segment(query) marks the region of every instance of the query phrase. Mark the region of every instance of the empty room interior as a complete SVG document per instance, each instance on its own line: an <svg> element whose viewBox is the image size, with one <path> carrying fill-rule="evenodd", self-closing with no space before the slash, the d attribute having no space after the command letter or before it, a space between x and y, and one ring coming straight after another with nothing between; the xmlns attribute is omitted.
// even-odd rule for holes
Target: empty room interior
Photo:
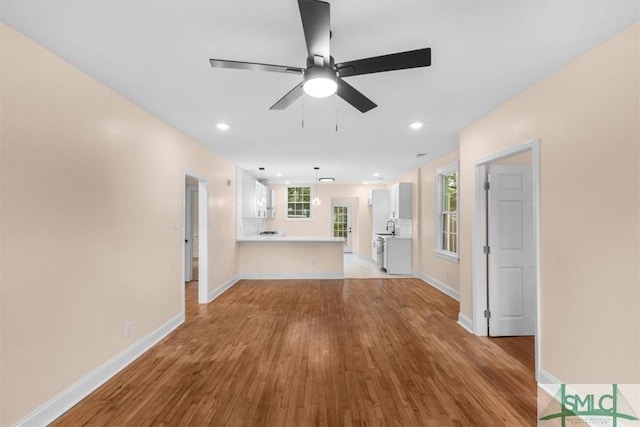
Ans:
<svg viewBox="0 0 640 427"><path fill-rule="evenodd" d="M423 1L372 2L312 0L180 2L38 1L0 1L0 426L463 426L542 426L540 403L568 384L640 385L640 5L639 1ZM640 417L640 394L628 402Z"/></svg>

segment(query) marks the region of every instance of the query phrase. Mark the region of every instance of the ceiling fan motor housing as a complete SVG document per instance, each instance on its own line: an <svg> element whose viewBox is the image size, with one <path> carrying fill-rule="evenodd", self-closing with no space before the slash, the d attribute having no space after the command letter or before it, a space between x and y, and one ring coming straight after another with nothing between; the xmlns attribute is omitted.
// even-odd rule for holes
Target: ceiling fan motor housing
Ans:
<svg viewBox="0 0 640 427"><path fill-rule="evenodd" d="M337 72L334 67L333 63L333 59L332 57L331 66L319 66L310 64L304 73L304 83L303 88L306 93L312 96L320 98L329 96L335 93L337 89Z"/></svg>

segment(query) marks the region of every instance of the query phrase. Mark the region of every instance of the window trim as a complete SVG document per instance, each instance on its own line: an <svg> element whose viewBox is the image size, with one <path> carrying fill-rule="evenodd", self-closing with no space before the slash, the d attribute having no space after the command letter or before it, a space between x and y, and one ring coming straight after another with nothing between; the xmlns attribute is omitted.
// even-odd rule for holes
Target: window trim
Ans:
<svg viewBox="0 0 640 427"><path fill-rule="evenodd" d="M283 209L285 221L312 221L314 214L314 206L312 202L314 197L314 190L312 184L288 184L284 186L284 209ZM289 188L300 188L303 187L308 187L310 196L309 205L310 205L309 214L309 218L290 218L288 212L289 202L288 198Z"/></svg>
<svg viewBox="0 0 640 427"><path fill-rule="evenodd" d="M435 216L434 221L435 227L434 242L435 246L434 251L436 256L459 264L459 248L460 235L459 208L460 202L459 197L460 193L459 189L460 185L459 162L460 161L456 160L436 169L435 174L435 184L436 188L435 195ZM443 249L441 241L442 231L442 213L444 200L443 187L443 177L452 173L457 173L457 189L456 224L457 228L456 237L456 243L457 253L451 252Z"/></svg>

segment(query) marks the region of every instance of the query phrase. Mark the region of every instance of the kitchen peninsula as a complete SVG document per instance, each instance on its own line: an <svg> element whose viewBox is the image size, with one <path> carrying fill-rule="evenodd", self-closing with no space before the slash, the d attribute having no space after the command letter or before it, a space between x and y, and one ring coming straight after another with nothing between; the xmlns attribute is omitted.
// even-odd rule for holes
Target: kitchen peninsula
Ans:
<svg viewBox="0 0 640 427"><path fill-rule="evenodd" d="M246 171L237 169L237 209L236 238L238 250L239 274L244 279L335 279L344 277L344 239L327 236L289 236L278 230L267 231L267 220L276 217L275 192Z"/></svg>
<svg viewBox="0 0 640 427"><path fill-rule="evenodd" d="M257 235L239 238L239 269L243 278L252 279L284 279L305 278L332 279L344 277L344 255L343 251L344 239L331 237L269 236Z"/></svg>

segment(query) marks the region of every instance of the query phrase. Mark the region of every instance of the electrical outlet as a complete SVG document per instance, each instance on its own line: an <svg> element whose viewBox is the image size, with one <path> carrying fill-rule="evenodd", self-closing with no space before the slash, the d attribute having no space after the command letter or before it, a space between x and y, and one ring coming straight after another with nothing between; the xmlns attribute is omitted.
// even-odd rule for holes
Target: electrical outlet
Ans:
<svg viewBox="0 0 640 427"><path fill-rule="evenodd" d="M124 338L127 339L131 337L132 333L132 322L130 321L128 322L126 322L124 326Z"/></svg>

